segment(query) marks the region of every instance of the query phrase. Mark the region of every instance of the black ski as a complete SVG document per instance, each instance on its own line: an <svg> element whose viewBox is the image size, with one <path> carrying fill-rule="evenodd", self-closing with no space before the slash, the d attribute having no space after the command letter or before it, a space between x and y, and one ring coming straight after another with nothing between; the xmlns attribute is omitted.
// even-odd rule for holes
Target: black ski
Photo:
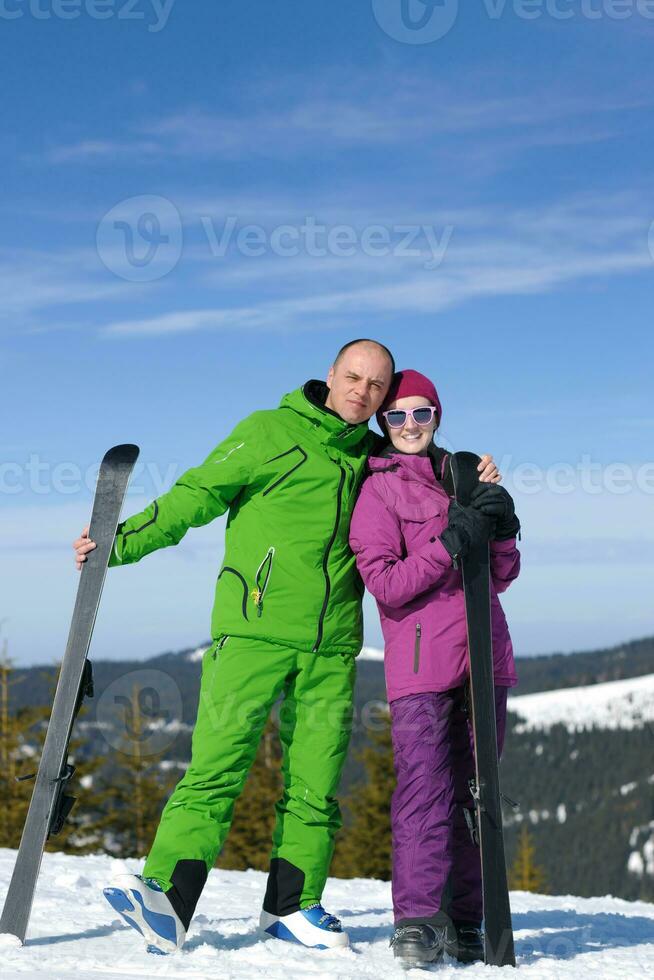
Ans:
<svg viewBox="0 0 654 980"><path fill-rule="evenodd" d="M82 567L66 649L62 663L41 758L13 872L0 921L0 933L11 933L24 942L46 839L60 831L74 803L74 797L66 794L67 785L75 769L68 761L68 749L73 723L84 696L92 695L91 665L87 655L112 547L129 478L139 452L138 446L127 444L114 447L107 452L100 466L88 535L97 545L89 554Z"/></svg>
<svg viewBox="0 0 654 980"><path fill-rule="evenodd" d="M470 685L475 753L476 779L471 787L476 807L476 832L481 853L486 965L515 966L514 944L505 860L498 764L492 649L489 554L488 543L472 550L461 559L465 599L470 667ZM456 501L463 506L467 506L473 489L478 485L480 457L470 452L457 452L449 457Z"/></svg>

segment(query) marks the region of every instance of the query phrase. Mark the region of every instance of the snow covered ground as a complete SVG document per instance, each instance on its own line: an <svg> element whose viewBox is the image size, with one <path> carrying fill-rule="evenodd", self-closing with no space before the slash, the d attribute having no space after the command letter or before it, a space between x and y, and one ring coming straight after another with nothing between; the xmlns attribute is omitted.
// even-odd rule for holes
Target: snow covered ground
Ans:
<svg viewBox="0 0 654 980"><path fill-rule="evenodd" d="M171 957L156 957L146 953L139 938L106 903L100 891L115 870L140 870L140 861L118 862L106 856L77 857L58 854L45 854L26 944L22 948L14 937L0 936L0 976L25 980L85 980L90 977L118 980L155 977L222 980L345 980L361 978L418 978L429 971L415 969L404 972L395 965L388 944L392 920L389 884L377 881L329 879L325 894L325 906L341 916L352 940L351 948L338 951L312 951L271 938L263 939L256 929L266 878L259 872L211 871L184 949ZM511 895L518 964L526 980L614 980L628 980L654 975L654 905L628 902L610 897L587 899L518 893ZM443 977L498 976L497 968L449 963L432 970ZM3 902L16 852L0 849L0 898Z"/></svg>
<svg viewBox="0 0 654 980"><path fill-rule="evenodd" d="M547 729L558 723L562 723L571 731L587 729L594 727L606 729L630 729L654 722L654 674L592 685L536 693L509 698L509 709L524 718L524 723L518 727L518 731L530 729Z"/></svg>

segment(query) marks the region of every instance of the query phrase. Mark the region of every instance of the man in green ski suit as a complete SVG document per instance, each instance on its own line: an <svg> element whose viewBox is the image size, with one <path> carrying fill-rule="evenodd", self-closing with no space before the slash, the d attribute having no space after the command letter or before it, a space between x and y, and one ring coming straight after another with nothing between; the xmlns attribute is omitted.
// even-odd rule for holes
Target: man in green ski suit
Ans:
<svg viewBox="0 0 654 980"><path fill-rule="evenodd" d="M377 439L366 423L383 401L395 368L390 351L375 341L354 341L339 352L325 384L315 380L284 396L278 409L251 413L200 465L185 472L169 491L117 527L110 567L135 562L156 549L179 543L189 527L203 526L228 510L224 561L217 580L211 627L212 644L203 656L200 696L189 767L165 806L142 876L122 875L104 893L129 924L142 933L152 951L169 952L182 945L200 894L228 833L236 800L243 788L271 707L283 695L280 731L284 792L277 805L269 876L260 925L274 936L320 947L347 945L348 936L320 904L341 819L336 794L349 742L356 656L362 647L362 586L348 542L349 523L367 458ZM86 529L74 545L79 568L91 546ZM482 479L496 478L496 470L485 458Z"/></svg>

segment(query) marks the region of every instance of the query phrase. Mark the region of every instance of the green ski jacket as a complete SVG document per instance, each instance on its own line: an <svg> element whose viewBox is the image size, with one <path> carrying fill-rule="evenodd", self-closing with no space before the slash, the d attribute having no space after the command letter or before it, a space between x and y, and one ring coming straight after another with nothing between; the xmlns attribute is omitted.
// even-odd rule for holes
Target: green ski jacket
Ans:
<svg viewBox="0 0 654 980"><path fill-rule="evenodd" d="M348 541L350 520L368 456L378 440L365 423L350 425L324 406L327 389L323 382L312 381L283 397L278 409L256 412L245 418L202 464L185 472L167 492L118 526L109 567L135 562L156 549L177 544L189 528L204 525L229 510L225 539L225 558L217 580L211 627L214 640L226 634L257 638L315 652L328 651L357 654L362 646L362 585Z"/></svg>

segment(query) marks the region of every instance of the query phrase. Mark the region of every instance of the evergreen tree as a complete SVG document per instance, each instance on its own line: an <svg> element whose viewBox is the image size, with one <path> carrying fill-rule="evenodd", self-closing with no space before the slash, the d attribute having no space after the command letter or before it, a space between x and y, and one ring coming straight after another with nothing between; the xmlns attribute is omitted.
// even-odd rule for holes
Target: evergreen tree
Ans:
<svg viewBox="0 0 654 980"><path fill-rule="evenodd" d="M514 861L509 872L509 888L516 890L543 893L547 891L545 873L542 867L534 862L535 848L527 824L523 823L519 836L517 849Z"/></svg>
<svg viewBox="0 0 654 980"><path fill-rule="evenodd" d="M81 752L83 740L73 736L70 741L68 759L75 767L75 772L65 791L67 795L73 796L76 801L60 832L47 840L45 850L76 854L99 853L104 851L103 816L106 805L106 792L99 778L104 759ZM78 717L82 716L86 709L82 708Z"/></svg>
<svg viewBox="0 0 654 980"><path fill-rule="evenodd" d="M257 754L243 791L235 806L234 819L226 842L216 863L217 867L230 870L244 870L250 868L267 871L269 865L272 834L275 820L275 805L282 793L283 783L281 773L281 748L277 730L272 720L267 723Z"/></svg>
<svg viewBox="0 0 654 980"><path fill-rule="evenodd" d="M11 711L11 688L23 678L13 678L13 665L8 653L7 642L4 638L0 659L0 802L3 818L0 822L0 847L18 848L32 792L33 780L23 778L35 772L38 762L35 728L48 714L45 708L23 708L16 712Z"/></svg>
<svg viewBox="0 0 654 980"><path fill-rule="evenodd" d="M344 800L347 818L345 827L338 837L332 869L333 874L342 877L367 877L389 880L391 876L391 841L390 810L391 798L395 787L390 722L389 716L384 722L381 730L373 734L369 745L357 754L366 774L364 780L356 784Z"/></svg>
<svg viewBox="0 0 654 980"><path fill-rule="evenodd" d="M180 774L176 770L163 765L163 753L144 752L143 744L150 734L141 709L138 689L134 687L129 705L129 720L118 751L118 761L103 774L102 785L104 791L105 813L101 823L106 849L120 857L145 857L155 835L162 809Z"/></svg>
<svg viewBox="0 0 654 980"><path fill-rule="evenodd" d="M26 679L26 675L14 677L14 668L7 652L6 639L0 654L0 804L3 808L3 820L0 826L0 846L18 848L29 805L48 727L50 707L33 705L12 710L11 688ZM101 806L101 799L91 788L94 773L100 764L99 760L86 756L76 768L75 776L66 789L66 795L84 796L84 807L75 807L58 835L47 840L45 849L49 851L63 851L71 853L85 853L98 850L102 844L98 823L98 812ZM72 738L69 745L69 758L74 760L81 741ZM56 678L43 672L51 690L50 703L52 703L56 686Z"/></svg>
<svg viewBox="0 0 654 980"><path fill-rule="evenodd" d="M97 778L104 761L100 756L92 756L86 749L85 739L76 734L76 727L79 721L84 721L89 705L83 700L73 726L68 747L67 761L75 767L75 771L64 792L69 796L73 796L76 801L60 832L46 841L45 850L49 852L61 851L75 854L98 853L104 849L102 831L102 813L105 802L105 794ZM37 726L40 758L48 727L50 707ZM50 704L53 703L62 664L60 660L55 677L42 672L50 687Z"/></svg>

